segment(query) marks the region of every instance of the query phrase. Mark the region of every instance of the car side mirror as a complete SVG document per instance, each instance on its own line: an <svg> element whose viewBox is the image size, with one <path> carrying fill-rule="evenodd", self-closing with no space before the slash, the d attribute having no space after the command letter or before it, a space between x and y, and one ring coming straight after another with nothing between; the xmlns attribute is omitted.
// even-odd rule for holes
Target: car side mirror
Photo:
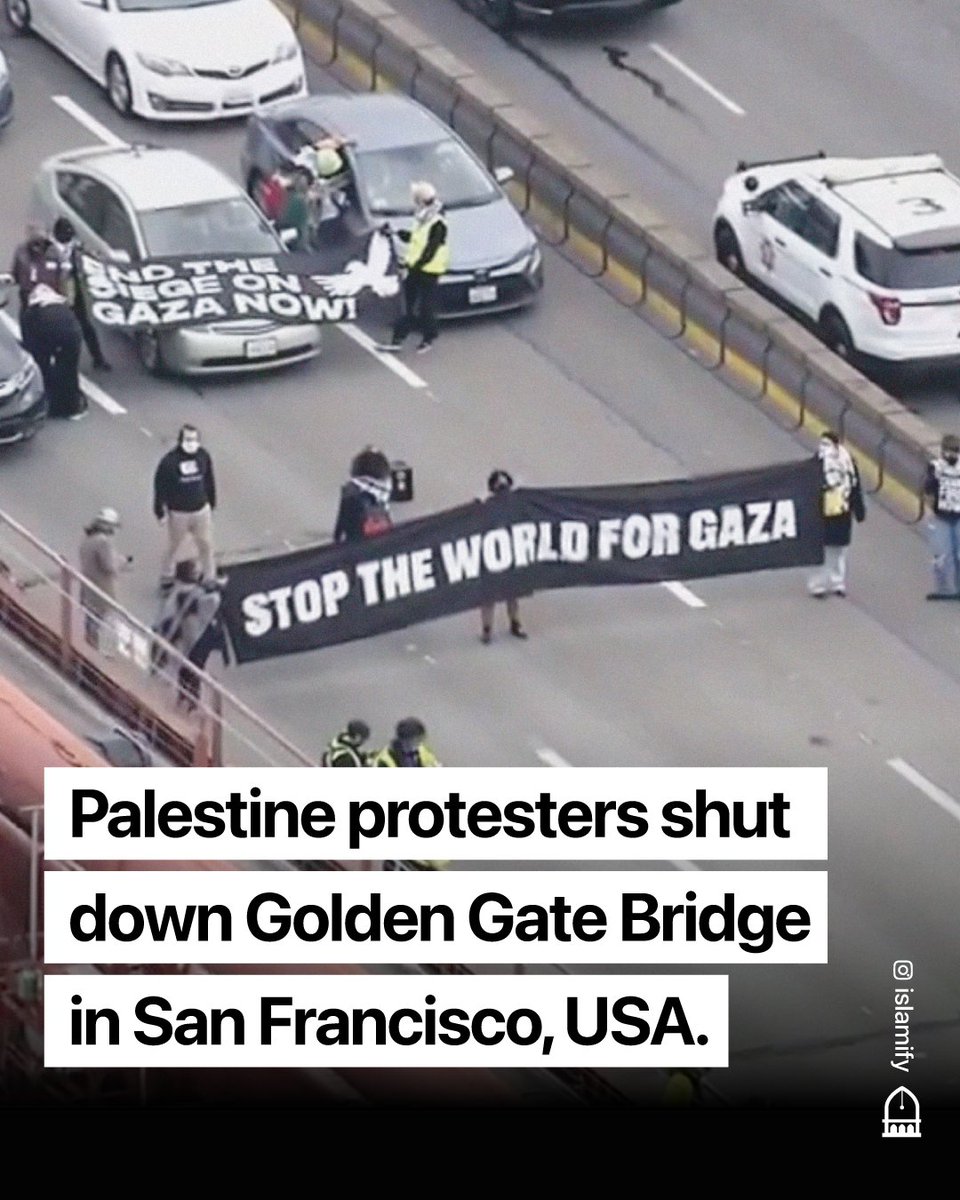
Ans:
<svg viewBox="0 0 960 1200"><path fill-rule="evenodd" d="M299 235L297 228L284 228L279 231L279 237L284 246L288 247L297 241Z"/></svg>
<svg viewBox="0 0 960 1200"><path fill-rule="evenodd" d="M120 249L110 249L109 254L110 260L122 265L130 265L132 260L130 255L127 251Z"/></svg>
<svg viewBox="0 0 960 1200"><path fill-rule="evenodd" d="M515 173L513 169L507 166L501 166L495 168L493 173L496 180L499 184L504 185L514 179Z"/></svg>
<svg viewBox="0 0 960 1200"><path fill-rule="evenodd" d="M15 281L13 276L9 274L0 274L0 309L6 307L9 302L11 293L15 285Z"/></svg>

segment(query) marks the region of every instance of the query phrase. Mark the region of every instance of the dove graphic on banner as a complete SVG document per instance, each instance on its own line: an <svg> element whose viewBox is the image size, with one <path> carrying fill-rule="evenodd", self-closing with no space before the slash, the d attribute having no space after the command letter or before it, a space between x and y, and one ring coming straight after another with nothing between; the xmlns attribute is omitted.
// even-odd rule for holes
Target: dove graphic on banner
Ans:
<svg viewBox="0 0 960 1200"><path fill-rule="evenodd" d="M399 279L396 273L392 272L393 256L389 235L377 229L371 236L368 244L366 261L356 260L349 262L341 274L313 276L313 281L321 285L328 294L335 298L355 296L366 288L379 297L385 298L395 296L399 290Z"/></svg>

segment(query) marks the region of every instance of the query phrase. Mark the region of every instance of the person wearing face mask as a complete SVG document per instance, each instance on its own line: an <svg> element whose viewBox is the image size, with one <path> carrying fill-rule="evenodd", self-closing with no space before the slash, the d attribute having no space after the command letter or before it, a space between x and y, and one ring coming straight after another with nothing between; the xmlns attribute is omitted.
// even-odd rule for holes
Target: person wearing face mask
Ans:
<svg viewBox="0 0 960 1200"><path fill-rule="evenodd" d="M18 288L21 312L26 309L31 292L39 284L44 284L54 290L60 290L62 270L59 256L46 232L39 225L28 225L24 242L16 249L11 270Z"/></svg>
<svg viewBox="0 0 960 1200"><path fill-rule="evenodd" d="M200 434L194 426L184 425L180 431L177 446L162 457L156 470L154 481L154 513L158 520L167 522L168 545L163 560L160 583L161 591L168 591L173 585L175 564L181 547L186 538L192 536L200 557L201 579L212 582L216 576L213 549L212 514L216 506L216 489L211 456L200 446Z"/></svg>
<svg viewBox="0 0 960 1200"><path fill-rule="evenodd" d="M426 728L418 718L406 718L397 723L394 740L376 755L372 765L379 767L438 767L442 764L425 744Z"/></svg>
<svg viewBox="0 0 960 1200"><path fill-rule="evenodd" d="M436 293L440 277L449 269L450 257L447 222L444 218L442 205L434 186L426 181L412 184L411 193L414 209L414 224L410 231L393 231L398 239L407 244L403 262L406 272L403 284L403 312L394 325L391 342L379 348L392 351L400 351L406 338L411 332L419 331L421 338L418 353L429 352L437 336L436 307Z"/></svg>
<svg viewBox="0 0 960 1200"><path fill-rule="evenodd" d="M835 432L827 430L821 436L818 453L822 470L821 503L824 531L824 562L810 576L808 590L813 597L821 599L831 593L840 597L846 597L846 565L848 548L851 542L853 521L862 522L865 518L865 509L859 473L855 462Z"/></svg>
<svg viewBox="0 0 960 1200"><path fill-rule="evenodd" d="M928 600L960 598L960 438L948 433L942 438L939 456L928 464L923 492L931 502L931 515L928 531L933 558L934 590L926 596Z"/></svg>
<svg viewBox="0 0 960 1200"><path fill-rule="evenodd" d="M85 288L85 280L81 260L82 250L72 222L61 216L53 225L53 248L58 256L60 264L60 288L77 319L83 339L92 358L94 367L100 370L108 371L112 368L102 352L97 332L89 316Z"/></svg>
<svg viewBox="0 0 960 1200"><path fill-rule="evenodd" d="M488 492L490 497L510 491L514 484L512 476L506 470L496 470L488 477ZM528 636L521 624L519 610L519 602L516 597L506 600L506 606L511 635L517 639L526 640ZM487 644L491 643L495 609L494 602L481 606L481 642Z"/></svg>

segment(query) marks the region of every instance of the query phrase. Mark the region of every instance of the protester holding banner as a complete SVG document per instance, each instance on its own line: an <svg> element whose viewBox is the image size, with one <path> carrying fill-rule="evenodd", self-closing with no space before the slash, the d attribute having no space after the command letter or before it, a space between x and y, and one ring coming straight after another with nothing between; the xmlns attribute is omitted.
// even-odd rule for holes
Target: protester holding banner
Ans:
<svg viewBox="0 0 960 1200"><path fill-rule="evenodd" d="M488 493L492 496L510 491L515 483L508 471L497 469L488 477ZM519 614L519 602L517 598L511 598L506 601L506 606L511 636L524 640L529 637L522 627ZM491 643L495 608L493 602L481 606L481 618L482 622L481 641L485 644Z"/></svg>
<svg viewBox="0 0 960 1200"><path fill-rule="evenodd" d="M161 569L160 591L168 590L173 584L174 566L183 542L189 537L193 538L200 556L201 578L212 581L216 574L213 549L212 513L216 506L216 489L211 455L200 446L200 434L194 426L184 425L180 430L177 446L162 457L154 474L154 514L160 522L166 519L168 540Z"/></svg>
<svg viewBox="0 0 960 1200"><path fill-rule="evenodd" d="M865 509L858 469L851 455L840 443L839 435L827 429L821 436L818 453L822 471L821 499L824 531L824 563L810 576L809 593L816 598L825 598L829 592L840 597L846 597L846 572L847 550L851 542L853 518L859 523L865 519Z"/></svg>
<svg viewBox="0 0 960 1200"><path fill-rule="evenodd" d="M369 445L355 457L351 464L351 477L341 490L340 503L334 533L334 542L357 542L386 531L392 524L389 509L389 503L392 487L389 459L382 452Z"/></svg>
<svg viewBox="0 0 960 1200"><path fill-rule="evenodd" d="M373 765L377 767L440 767L441 763L425 743L426 728L418 718L405 718L397 724L394 739L375 757Z"/></svg>
<svg viewBox="0 0 960 1200"><path fill-rule="evenodd" d="M82 249L76 237L76 232L71 222L63 217L59 217L53 227L53 248L59 257L60 267L60 288L77 319L83 339L91 356L95 368L107 371L111 369L110 363L104 357L96 330L89 316L85 288L85 277L81 264Z"/></svg>

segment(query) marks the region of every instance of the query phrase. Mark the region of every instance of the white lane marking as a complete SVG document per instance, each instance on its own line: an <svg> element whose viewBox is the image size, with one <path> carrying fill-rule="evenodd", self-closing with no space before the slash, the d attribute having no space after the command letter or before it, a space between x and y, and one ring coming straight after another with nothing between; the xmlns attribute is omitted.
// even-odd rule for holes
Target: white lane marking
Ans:
<svg viewBox="0 0 960 1200"><path fill-rule="evenodd" d="M347 336L405 382L412 388L423 389L427 388L427 383L398 358L390 354L379 351L371 338L359 328L350 323L341 323L337 327Z"/></svg>
<svg viewBox="0 0 960 1200"><path fill-rule="evenodd" d="M671 53L657 43L652 42L648 44L650 50L693 82L732 113L739 116L745 116L745 110L726 96L696 72Z"/></svg>
<svg viewBox="0 0 960 1200"><path fill-rule="evenodd" d="M887 761L888 766L945 811L952 818L960 823L960 802L929 780L910 764L901 758L893 758Z"/></svg>
<svg viewBox="0 0 960 1200"><path fill-rule="evenodd" d="M536 756L547 766L557 768L571 768L571 764L555 751L548 747L540 747L535 749ZM686 860L666 860L679 871L699 871L702 869L697 864Z"/></svg>
<svg viewBox="0 0 960 1200"><path fill-rule="evenodd" d="M82 125L97 138L106 145L114 147L123 147L127 145L125 141L117 136L68 96L62 95L51 96L52 101L66 113Z"/></svg>
<svg viewBox="0 0 960 1200"><path fill-rule="evenodd" d="M661 585L678 599L691 608L707 608L706 603L690 590L681 583L673 581L665 581Z"/></svg>
<svg viewBox="0 0 960 1200"><path fill-rule="evenodd" d="M428 664L433 665L437 665L437 660L432 656L428 654L424 654L424 659Z"/></svg>
<svg viewBox="0 0 960 1200"><path fill-rule="evenodd" d="M88 398L103 408L112 415L123 415L128 411L91 380L82 375L80 377L81 390ZM13 335L19 341L21 337L19 323L7 313L0 311L0 318Z"/></svg>

